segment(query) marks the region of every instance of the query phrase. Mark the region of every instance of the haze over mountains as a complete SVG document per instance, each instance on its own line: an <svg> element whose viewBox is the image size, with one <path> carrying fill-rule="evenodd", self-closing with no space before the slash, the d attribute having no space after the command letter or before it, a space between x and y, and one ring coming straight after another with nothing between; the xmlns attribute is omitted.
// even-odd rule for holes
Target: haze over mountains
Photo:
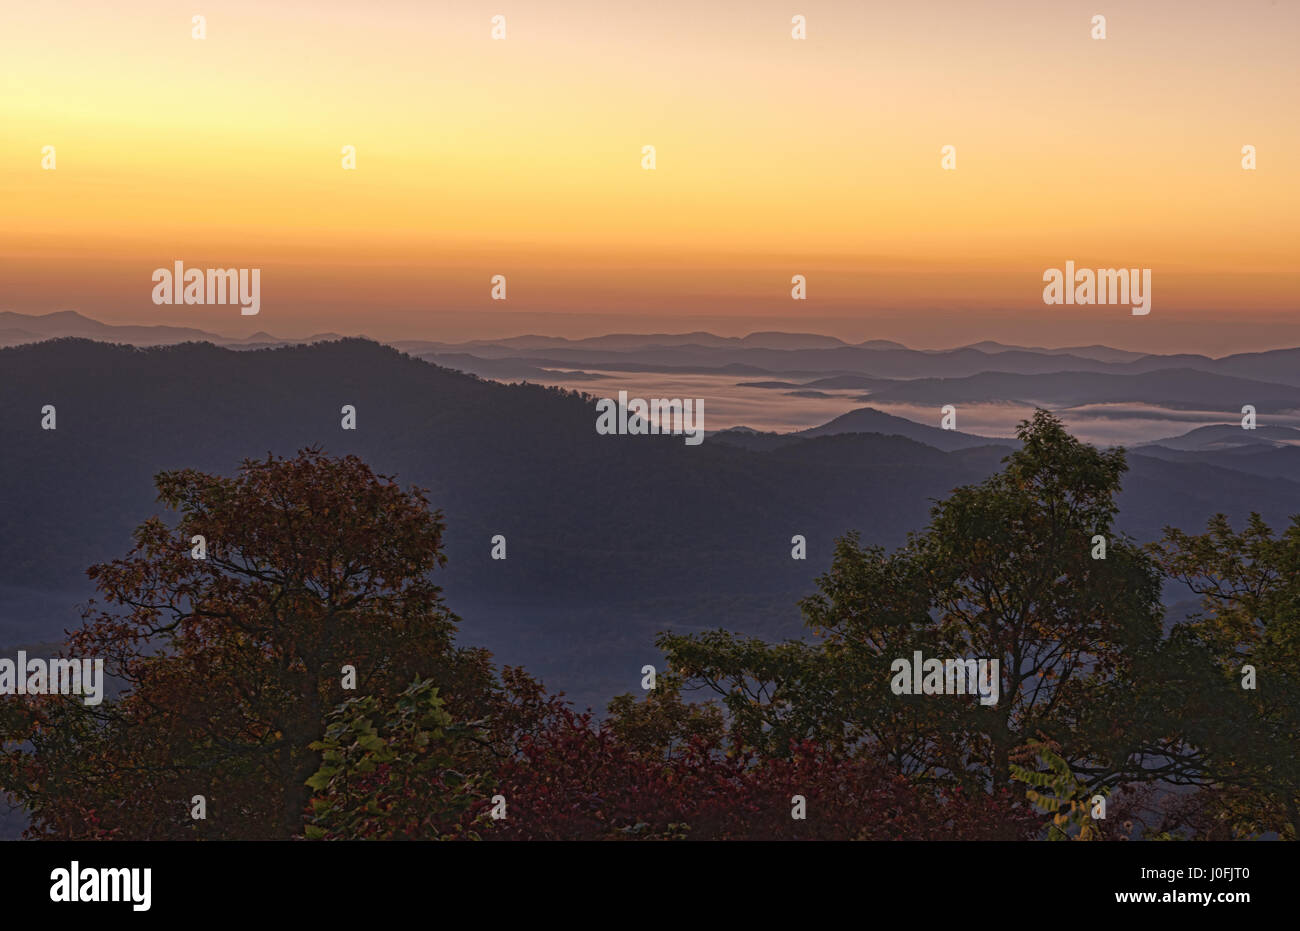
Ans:
<svg viewBox="0 0 1300 931"><path fill-rule="evenodd" d="M524 380L610 394L623 387L705 397L709 402L709 429L743 426L787 432L813 428L865 405L937 426L937 408L949 403L961 407L963 428L977 434L1011 437L1016 422L1036 405L1058 410L1080 435L1098 444L1164 441L1199 427L1237 423L1244 405L1253 405L1262 423L1300 427L1300 348L1223 356L1143 354L1101 346L1030 348L987 342L946 350L913 350L888 340L869 340L854 346L831 336L760 331L739 339L692 331L684 334L618 334L582 339L530 336L456 343L402 339L391 344L416 357L450 368L498 380ZM0 312L0 345L18 345L55 337L78 337L137 345L169 345L197 340L243 350L339 339L332 332L287 340L263 333L237 340L189 328L110 326L70 311L41 315Z"/></svg>
<svg viewBox="0 0 1300 931"><path fill-rule="evenodd" d="M1155 539L1166 524L1195 531L1220 510L1238 521L1256 509L1276 528L1300 512L1300 430L1276 422L1300 390L1261 363L1247 376L1234 373L1232 358L1188 364L1187 357L1169 357L1164 367L1135 373L1135 364L1158 365L1162 357L1104 361L1059 351L966 349L934 354L901 349L803 345L810 337L756 333L749 347L690 333L691 344L665 345L666 337L609 337L623 347L520 344L515 351L556 366L556 353L587 353L593 361L647 366L661 352L711 367L735 355L785 385L837 378L850 409L812 425L778 432L728 429L714 417L704 444L694 448L671 436L599 436L592 398L537 384L503 384L431 364L441 349L410 354L359 338L263 348L190 343L146 348L67 338L0 349L0 522L0 645L50 641L79 622L75 606L90 594L84 567L127 552L132 528L158 510L151 479L158 470L191 467L230 474L242 459L318 445L333 454L356 453L378 470L430 489L430 501L446 513L448 565L441 577L450 606L464 618L463 641L490 646L504 662L525 663L554 686L591 705L636 686L641 665L655 660L655 632L723 627L775 638L802 635L796 603L828 565L834 538L850 530L892 548L925 522L931 501L995 471L1015 441L981 435L961 422L967 403L958 396L959 430L940 430L938 416L913 420L856 400L863 393L917 392L929 406L940 375L891 380L877 373L904 360L983 359L990 365L1089 364L1127 369L1078 377L1066 373L995 370L946 379L948 389L977 386L985 395L1053 389L1058 403L1203 404L1218 401L1224 412L1218 427L1181 426L1179 439L1131 449L1118 526L1142 540ZM705 376L734 385L745 378L645 370L650 388ZM509 347L493 341L463 353L477 360L515 362ZM750 388L762 405L829 403L818 399L786 399L782 388ZM1234 412L1244 403L1259 404L1260 429L1243 431ZM846 359L886 357L875 373L837 369ZM608 369L583 389L600 396L619 387ZM358 430L340 429L340 406L357 406ZM790 537L808 538L808 561L790 559ZM490 560L492 535L507 536L508 560ZM41 408L56 405L57 430L41 430ZM31 332L49 317L17 323L7 314L4 326ZM61 314L54 323L67 329L99 324Z"/></svg>
<svg viewBox="0 0 1300 931"><path fill-rule="evenodd" d="M1146 354L1096 345L1058 348L1024 347L986 341L946 350L914 350L892 340L868 340L854 345L827 335L760 331L744 337L721 337L704 331L679 334L615 334L579 339L531 335L453 343L430 340L395 340L390 344L419 358L451 353L479 361L513 359L523 367L533 362L568 367L580 362L599 368L665 366L703 373L738 366L773 373L827 373L864 375L885 378L963 377L988 372L1029 374L1071 371L1134 374L1180 368L1261 379L1300 387L1300 348L1235 354L1218 358L1193 354ZM198 341L243 348L315 342L341 338L337 333L319 333L298 337L277 337L263 331L245 338L233 338L198 329L170 326L117 326L102 323L71 310L36 315L0 311L0 345L11 345L69 336L146 346Z"/></svg>

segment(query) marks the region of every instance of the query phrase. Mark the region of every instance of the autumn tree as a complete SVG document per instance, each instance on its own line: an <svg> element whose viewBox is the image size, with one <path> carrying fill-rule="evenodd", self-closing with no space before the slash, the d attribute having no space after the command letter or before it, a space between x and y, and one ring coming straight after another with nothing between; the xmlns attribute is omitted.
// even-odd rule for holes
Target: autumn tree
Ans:
<svg viewBox="0 0 1300 931"><path fill-rule="evenodd" d="M686 702L665 677L644 699L620 695L602 721L580 712L514 670L505 675L515 708L507 739L490 769L471 773L455 761L474 729L442 713L430 686L416 682L409 692L385 704L370 701L344 711L330 729L326 759L316 779L308 836L332 839L373 838L519 840L778 840L1017 839L1031 835L1039 820L1011 793L970 797L957 788L932 793L866 759L851 759L806 741L775 757L735 747L726 737L715 709Z"/></svg>
<svg viewBox="0 0 1300 931"><path fill-rule="evenodd" d="M494 698L487 653L454 646L455 622L430 574L443 564L443 520L418 489L405 490L355 457L336 459L310 448L289 459L247 460L233 478L186 469L157 475L159 501L179 516L171 523L154 516L138 527L130 554L88 570L100 594L69 642L70 655L102 658L122 694L96 708L69 697L34 697L4 707L3 786L30 810L32 836L287 838L301 834L311 789L305 782L321 767L321 747L331 710L348 697L390 699L419 677L442 688L449 711L469 721L484 714ZM191 799L205 796L207 820L191 819Z"/></svg>

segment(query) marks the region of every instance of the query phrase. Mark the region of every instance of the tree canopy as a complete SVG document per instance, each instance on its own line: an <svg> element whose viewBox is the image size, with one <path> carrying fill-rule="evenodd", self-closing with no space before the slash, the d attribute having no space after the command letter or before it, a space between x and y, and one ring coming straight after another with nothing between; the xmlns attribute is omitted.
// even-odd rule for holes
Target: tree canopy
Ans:
<svg viewBox="0 0 1300 931"><path fill-rule="evenodd" d="M776 644L722 630L660 636L670 667L645 696L617 696L603 717L577 711L518 667L495 668L487 651L456 645L457 623L437 583L445 522L418 488L406 489L354 457L333 458L316 449L246 462L232 478L184 470L157 475L158 499L174 516L145 519L127 556L88 570L100 593L67 643L68 656L104 658L114 691L101 706L63 695L29 695L0 704L0 785L29 812L29 837L48 838L577 839L786 839L1218 837L1296 836L1300 795L1300 516L1278 537L1256 515L1241 532L1217 516L1201 536L1170 528L1161 543L1143 546L1115 529L1126 454L1083 445L1042 410L1019 427L1020 444L997 474L933 503L929 522L893 552L846 534L802 609L809 636ZM900 688L897 666L919 656L952 661L931 689ZM1182 585L1203 602L1192 618L1166 618L1161 589ZM954 672L981 662L993 677L989 695L952 688Z"/></svg>

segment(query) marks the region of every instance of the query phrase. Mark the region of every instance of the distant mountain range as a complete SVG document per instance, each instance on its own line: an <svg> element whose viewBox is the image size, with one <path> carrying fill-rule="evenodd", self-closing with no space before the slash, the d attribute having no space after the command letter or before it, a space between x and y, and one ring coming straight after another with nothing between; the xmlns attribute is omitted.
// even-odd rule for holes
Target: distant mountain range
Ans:
<svg viewBox="0 0 1300 931"><path fill-rule="evenodd" d="M0 312L0 346L14 346L48 339L70 337L143 346L172 345L188 342L208 342L218 345L254 348L273 345L314 342L342 338L337 334L319 334L299 340L283 340L261 332L243 339L226 337L198 329L165 325L139 326L106 324L70 310L38 315L31 315L8 311Z"/></svg>
<svg viewBox="0 0 1300 931"><path fill-rule="evenodd" d="M396 340L393 347L442 366L498 380L538 380L579 370L571 379L599 380L602 372L645 372L730 374L815 397L814 392L857 387L871 392L862 400L937 403L988 401L1029 401L1061 406L1121 402L1190 407L1253 403L1258 409L1293 406L1300 394L1300 347L1219 357L1145 354L1099 346L1049 348L1013 346L990 341L947 350L913 350L889 340L868 340L856 345L825 335L760 331L744 337L721 337L704 331L681 334L613 334L579 340L535 335L452 343L424 340ZM283 338L264 333L237 339L181 326L110 326L70 310L42 315L0 312L0 345L19 345L51 338L75 337L145 346L201 341L232 348L251 349L336 340L338 334L322 333L300 338Z"/></svg>
<svg viewBox="0 0 1300 931"><path fill-rule="evenodd" d="M681 334L615 334L579 339L533 335L452 343L430 340L396 340L390 344L414 356L459 354L465 361L515 359L532 364L612 368L650 365L713 372L729 366L780 373L864 375L879 378L963 377L990 372L1037 374L1068 371L1138 374L1160 370L1182 368L1300 386L1300 348L1236 354L1219 358L1190 354L1165 355L1140 353L1097 345L1059 348L1023 347L988 341L948 350L914 350L892 340L874 339L852 344L828 335L758 331L743 337L724 337L700 331ZM320 333L302 337L279 337L263 332L237 339L189 327L109 325L70 310L38 315L0 311L0 345L15 345L63 336L140 345L170 345L197 340L244 349L339 340L339 333Z"/></svg>
<svg viewBox="0 0 1300 931"><path fill-rule="evenodd" d="M1155 440L1171 450L1296 441L1280 433L1235 433L1233 421L1243 404L1252 404L1263 419L1278 413L1300 425L1300 348L1230 355L1218 359L1197 355L1151 355L1097 346L1055 348L1023 347L988 341L950 350L913 350L889 340L868 340L854 346L834 337L803 333L757 332L744 337L723 337L700 331L681 334L615 334L579 339L533 335L458 343L417 340L394 341L395 348L443 367L495 380L558 382L597 391L602 380L639 373L737 376L736 388L776 390L788 397L813 399L842 398L873 407L931 407L987 403L1046 407L1083 417L1128 418L1204 422L1222 418L1226 425L1211 443L1209 433L1193 431L1185 438ZM75 337L141 346L203 342L243 350L334 341L340 336L325 332L298 339L283 339L264 332L237 339L181 326L111 326L70 310L42 315L0 312L0 345L21 345L53 338ZM961 448L988 438L932 437L922 440L943 449ZM810 435L845 426L842 419L813 428ZM884 412L845 415L863 421ZM899 426L900 434L920 438L915 431ZM1155 429L1154 436L1176 431Z"/></svg>

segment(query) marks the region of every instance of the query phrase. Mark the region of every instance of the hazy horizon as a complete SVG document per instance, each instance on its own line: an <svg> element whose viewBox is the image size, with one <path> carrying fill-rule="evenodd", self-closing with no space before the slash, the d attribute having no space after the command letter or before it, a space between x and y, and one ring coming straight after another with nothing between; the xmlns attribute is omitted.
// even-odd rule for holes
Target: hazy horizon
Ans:
<svg viewBox="0 0 1300 931"><path fill-rule="evenodd" d="M449 311L400 329L367 327L362 317L353 329L301 326L278 327L261 316L233 317L211 313L212 308L198 306L176 313L96 313L63 305L48 309L22 309L5 303L0 311L39 316L70 312L110 326L162 326L198 329L229 340L245 339L262 332L281 340L305 339L324 333L372 338L382 342L425 341L455 343L539 336L578 340L618 335L654 335L679 336L703 332L726 338L741 338L758 333L778 333L833 337L852 345L875 339L896 341L915 351L940 351L963 348L982 342L995 342L1010 346L1051 350L1091 346L1161 355L1192 353L1218 358L1233 354L1300 347L1300 322L1244 325L1229 329L1175 321L1151 325L1150 329L1171 335L1162 339L1152 333L1123 332L1123 327L1083 327L1058 334L1057 342L1033 338L1038 329L1008 320L1001 327L987 317L968 322L936 339L934 324L906 326L896 319L857 321L749 317L741 318L660 316L647 321L651 328L632 329L627 318L611 315L501 312L488 321L480 317L467 321L465 315Z"/></svg>
<svg viewBox="0 0 1300 931"><path fill-rule="evenodd" d="M976 5L950 0L869 9L841 0L819 0L795 9L777 1L610 9L587 0L560 0L543 12L469 2L454 9L396 2L381 15L345 3L236 0L206 14L206 37L191 37L191 12L154 0L123 10L72 0L0 12L0 189L7 220L0 232L0 307L30 314L72 308L110 323L187 325L232 334L338 332L451 341L532 332L573 337L615 332L787 330L939 348L986 340L1048 346L1101 344L1144 352L1233 352L1299 344L1300 87L1293 78L1300 6L1255 0L1119 4L1113 9L1007 0ZM190 267L261 269L261 312L245 318L232 306L154 306L150 272L178 261ZM1043 271L1074 261L1078 267L1150 269L1151 313L1134 317L1125 305L1044 305ZM1094 14L1109 15L1104 42L1091 37ZM791 300L792 276L806 277L806 300ZM806 16L806 39L792 40L793 13ZM490 297L494 275L509 281L505 301ZM492 16L507 16L506 39L492 39ZM655 147L654 171L643 167L643 146ZM1256 166L1245 171L1244 146L1257 151ZM943 147L953 146L955 168L943 168Z"/></svg>

